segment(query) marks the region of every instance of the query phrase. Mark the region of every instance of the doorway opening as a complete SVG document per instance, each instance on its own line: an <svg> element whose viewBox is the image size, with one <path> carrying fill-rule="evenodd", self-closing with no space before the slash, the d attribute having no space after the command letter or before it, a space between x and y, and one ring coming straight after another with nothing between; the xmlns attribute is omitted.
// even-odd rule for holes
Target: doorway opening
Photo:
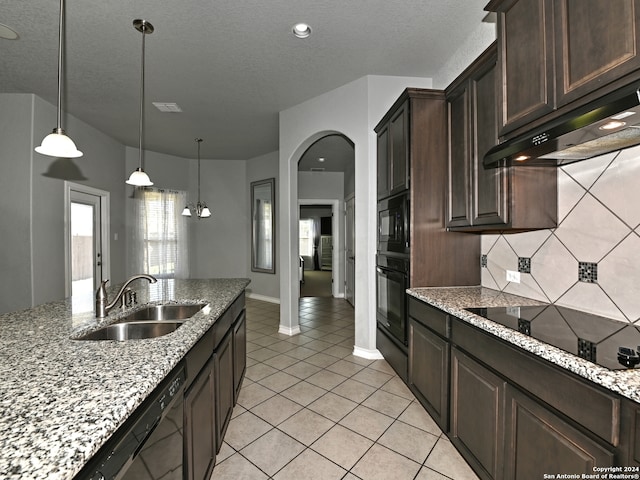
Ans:
<svg viewBox="0 0 640 480"><path fill-rule="evenodd" d="M333 207L330 203L325 205L299 205L299 244L300 266L300 297L333 297L334 293L332 288L333 280Z"/></svg>
<svg viewBox="0 0 640 480"><path fill-rule="evenodd" d="M65 181L65 296L74 296L90 294L96 291L102 279L108 279L110 274L109 267L109 192Z"/></svg>

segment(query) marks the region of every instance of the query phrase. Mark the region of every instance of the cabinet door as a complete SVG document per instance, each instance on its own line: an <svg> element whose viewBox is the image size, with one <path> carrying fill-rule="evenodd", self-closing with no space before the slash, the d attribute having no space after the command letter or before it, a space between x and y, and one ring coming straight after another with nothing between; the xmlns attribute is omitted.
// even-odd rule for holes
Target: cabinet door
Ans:
<svg viewBox="0 0 640 480"><path fill-rule="evenodd" d="M425 408L444 431L448 431L448 411L449 343L410 317L409 324L409 336L408 383L410 388Z"/></svg>
<svg viewBox="0 0 640 480"><path fill-rule="evenodd" d="M640 26L640 1L636 0L560 0L555 2L555 28L556 64L557 80L556 91L558 107L598 89L602 86L640 68L640 36L637 31Z"/></svg>
<svg viewBox="0 0 640 480"><path fill-rule="evenodd" d="M447 227L462 227L471 225L470 200L470 179L469 160L470 154L469 107L469 100L468 83L466 83L456 91L451 93L448 97L449 140L448 177L448 190Z"/></svg>
<svg viewBox="0 0 640 480"><path fill-rule="evenodd" d="M186 444L186 453L185 478L189 480L200 480L209 479L215 463L216 450L215 429L215 408L214 361L212 357L205 365L185 394L184 403L184 432Z"/></svg>
<svg viewBox="0 0 640 480"><path fill-rule="evenodd" d="M389 196L390 190L390 174L389 137L389 128L386 124L379 132L377 135L377 194L378 200Z"/></svg>
<svg viewBox="0 0 640 480"><path fill-rule="evenodd" d="M502 75L503 128L501 134L505 133L521 126L553 110L555 106L554 101L554 71L552 17L552 0L511 0L503 3L498 13L499 43L499 53Z"/></svg>
<svg viewBox="0 0 640 480"><path fill-rule="evenodd" d="M530 398L510 386L507 390L507 425L505 437L505 444L507 448L504 477L517 480L526 480L538 478L544 478L544 474L560 472L564 473L593 475L593 467L613 466L614 462L614 454L607 450Z"/></svg>
<svg viewBox="0 0 640 480"><path fill-rule="evenodd" d="M473 189L472 225L494 225L507 224L509 220L508 198L509 199L507 168L485 169L483 165L484 156L488 150L498 143L498 124L497 65L497 59L495 55L487 58L470 80L471 102L473 118L471 126L473 134L472 156L471 160Z"/></svg>
<svg viewBox="0 0 640 480"><path fill-rule="evenodd" d="M235 399L233 354L232 341L232 333L231 330L220 343L214 354L215 372L216 427L216 439L217 450L218 452L222 444L224 435L232 414Z"/></svg>
<svg viewBox="0 0 640 480"><path fill-rule="evenodd" d="M246 368L246 315L244 310L234 324L233 343L233 352L234 360L233 364L234 374L234 405L237 400L240 389Z"/></svg>
<svg viewBox="0 0 640 480"><path fill-rule="evenodd" d="M403 104L391 118L389 126L389 132L391 155L391 195L405 190L409 188L409 103L408 101Z"/></svg>
<svg viewBox="0 0 640 480"><path fill-rule="evenodd" d="M450 434L452 442L482 478L502 480L503 459L504 409L504 395L506 382L454 347L451 350L451 423Z"/></svg>

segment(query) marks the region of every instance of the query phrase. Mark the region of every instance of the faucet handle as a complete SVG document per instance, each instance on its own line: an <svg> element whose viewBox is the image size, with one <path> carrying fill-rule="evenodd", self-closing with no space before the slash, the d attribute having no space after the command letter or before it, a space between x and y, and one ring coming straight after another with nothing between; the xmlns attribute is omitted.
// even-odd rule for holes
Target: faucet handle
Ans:
<svg viewBox="0 0 640 480"><path fill-rule="evenodd" d="M96 292L96 300L104 300L106 303L107 296L106 289L106 285L109 281L107 278L106 280L102 280L101 283Z"/></svg>

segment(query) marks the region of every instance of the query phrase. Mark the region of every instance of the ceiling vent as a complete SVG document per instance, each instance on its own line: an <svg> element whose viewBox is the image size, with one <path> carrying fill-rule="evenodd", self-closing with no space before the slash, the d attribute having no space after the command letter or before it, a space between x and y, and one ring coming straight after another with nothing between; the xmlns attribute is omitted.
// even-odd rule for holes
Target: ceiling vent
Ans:
<svg viewBox="0 0 640 480"><path fill-rule="evenodd" d="M182 110L176 103L156 102L152 102L155 107L162 112L178 113L183 111Z"/></svg>

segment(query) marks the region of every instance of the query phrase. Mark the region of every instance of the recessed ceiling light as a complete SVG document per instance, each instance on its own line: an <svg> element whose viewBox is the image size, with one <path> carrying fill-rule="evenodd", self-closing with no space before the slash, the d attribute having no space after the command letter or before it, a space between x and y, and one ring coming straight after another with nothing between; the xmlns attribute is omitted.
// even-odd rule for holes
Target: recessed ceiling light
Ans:
<svg viewBox="0 0 640 480"><path fill-rule="evenodd" d="M3 24L0 24L0 38L11 40L15 40L19 38L19 37L18 33L11 28Z"/></svg>
<svg viewBox="0 0 640 480"><path fill-rule="evenodd" d="M182 110L176 103L158 102L152 102L155 107L162 112L171 112L175 113L182 112Z"/></svg>
<svg viewBox="0 0 640 480"><path fill-rule="evenodd" d="M324 157L320 157L319 156L318 161L322 163L323 161L324 163L325 159Z"/></svg>
<svg viewBox="0 0 640 480"><path fill-rule="evenodd" d="M293 33L296 37L301 38L306 38L310 36L311 34L311 28L308 24L304 23L297 23L293 28Z"/></svg>

